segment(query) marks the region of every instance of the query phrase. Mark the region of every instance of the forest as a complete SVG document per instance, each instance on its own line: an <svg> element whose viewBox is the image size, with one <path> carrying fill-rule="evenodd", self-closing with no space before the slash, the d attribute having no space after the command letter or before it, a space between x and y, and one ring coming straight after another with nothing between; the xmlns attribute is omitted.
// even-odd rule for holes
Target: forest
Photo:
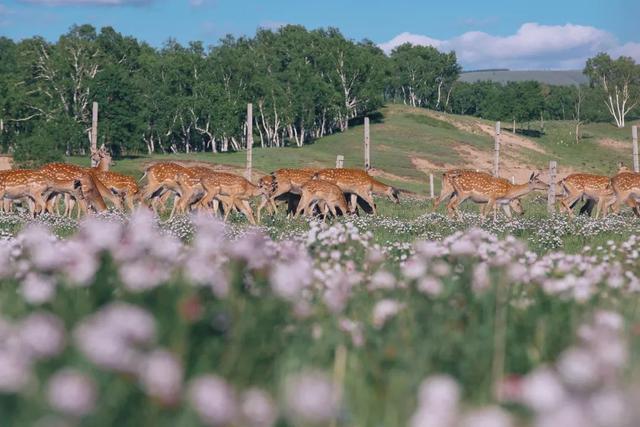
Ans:
<svg viewBox="0 0 640 427"><path fill-rule="evenodd" d="M261 147L302 146L327 134L346 130L352 122L391 102L531 126L532 121L556 120L601 121L623 127L625 116L638 117L637 105L640 69L631 58L612 59L605 53L588 60L584 67L591 84L582 86L550 86L531 81L503 85L490 82L465 83L457 81L461 70L454 51L446 54L431 47L401 45L387 55L370 40L352 41L335 28L308 30L301 26L287 25L276 30L258 29L254 37L225 37L212 47L196 41L184 46L169 38L160 49L105 26L99 30L88 24L73 27L53 43L39 37L15 41L0 36L0 140L3 152L13 152L15 159L38 159L43 162L59 159L65 155L84 154L89 146L92 102L100 103L99 144L106 144L114 154L241 151L246 148L246 103L254 104L254 142Z"/></svg>

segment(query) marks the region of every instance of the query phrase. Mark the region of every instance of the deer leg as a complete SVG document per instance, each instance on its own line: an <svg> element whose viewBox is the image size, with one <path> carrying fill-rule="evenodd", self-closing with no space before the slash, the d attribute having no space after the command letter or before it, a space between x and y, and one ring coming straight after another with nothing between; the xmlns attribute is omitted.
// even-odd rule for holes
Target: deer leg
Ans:
<svg viewBox="0 0 640 427"><path fill-rule="evenodd" d="M571 206L582 196L580 193L579 195L575 195L573 196L569 195L561 200L561 203L565 210L572 219L574 216L574 214L571 208Z"/></svg>
<svg viewBox="0 0 640 427"><path fill-rule="evenodd" d="M453 197L447 205L447 209L449 216L450 216L455 213L459 220L463 218L457 208L465 199L466 201L466 197L461 197L458 195L454 197Z"/></svg>
<svg viewBox="0 0 640 427"><path fill-rule="evenodd" d="M309 201L310 198L307 194L303 193L293 216L294 218L299 216L302 212L307 210L307 205L309 205L310 199Z"/></svg>
<svg viewBox="0 0 640 427"><path fill-rule="evenodd" d="M238 205L239 209L241 206L244 210L243 212L248 219L251 224L253 225L257 225L253 213L253 211L248 200L242 200Z"/></svg>

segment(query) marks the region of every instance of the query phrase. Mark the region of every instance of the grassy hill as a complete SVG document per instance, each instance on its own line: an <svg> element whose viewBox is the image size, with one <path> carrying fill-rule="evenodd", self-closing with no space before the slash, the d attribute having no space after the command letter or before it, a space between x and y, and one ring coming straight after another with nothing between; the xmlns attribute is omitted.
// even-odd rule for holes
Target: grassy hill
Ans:
<svg viewBox="0 0 640 427"><path fill-rule="evenodd" d="M379 116L372 121L371 128L373 174L378 176L381 180L400 187L423 193L428 191L428 173L436 174L438 184L440 171L453 167L465 167L484 170L491 170L494 143L492 134L494 123L471 117L445 114L399 105L388 105L380 110ZM533 168L547 170L549 159L558 161L559 175L580 171L599 173L612 173L616 167L616 162L621 161L631 164L631 123L623 130L608 124L589 124L583 127L583 141L579 144L574 143L574 122L544 122L544 132L540 132L540 123L531 123L530 130L518 128L516 134L502 127L501 175L508 178L515 176L518 181L525 179ZM337 154L345 155L345 167L363 167L363 126L355 125L344 133L330 135L302 148L293 147L266 149L254 148L254 167L257 175L283 167L300 167L305 166L334 167ZM118 160L113 170L141 177L144 166L150 162L174 160L207 162L238 170L244 168L245 152L232 153L199 153L132 157ZM74 163L87 164L87 158L73 158Z"/></svg>
<svg viewBox="0 0 640 427"><path fill-rule="evenodd" d="M484 71L480 70L478 71L462 72L458 80L463 82L490 81L501 83L524 81L532 80L551 85L577 85L587 83L588 80L581 70L489 70Z"/></svg>

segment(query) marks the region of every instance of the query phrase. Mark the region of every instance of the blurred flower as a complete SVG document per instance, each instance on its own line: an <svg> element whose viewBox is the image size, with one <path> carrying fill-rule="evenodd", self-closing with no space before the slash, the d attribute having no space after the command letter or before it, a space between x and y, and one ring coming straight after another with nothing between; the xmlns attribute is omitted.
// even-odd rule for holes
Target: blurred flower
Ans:
<svg viewBox="0 0 640 427"><path fill-rule="evenodd" d="M265 392L256 388L251 388L242 394L240 410L242 415L242 425L249 427L269 427L275 424L278 415L275 404L269 395Z"/></svg>
<svg viewBox="0 0 640 427"><path fill-rule="evenodd" d="M473 267L472 280L472 287L475 292L482 292L488 289L490 286L489 266L485 263L479 263Z"/></svg>
<svg viewBox="0 0 640 427"><path fill-rule="evenodd" d="M122 223L115 221L109 221L91 216L87 216L81 223L79 233L90 246L96 250L116 250L121 237L122 229Z"/></svg>
<svg viewBox="0 0 640 427"><path fill-rule="evenodd" d="M335 394L333 384L326 375L318 371L306 371L301 373L289 376L286 380L285 385L285 405L288 415L295 421L303 423L326 423L335 418L339 407L339 403Z"/></svg>
<svg viewBox="0 0 640 427"><path fill-rule="evenodd" d="M395 277L389 271L381 270L375 273L374 273L370 280L370 283L368 287L370 290L385 289L391 289L395 288Z"/></svg>
<svg viewBox="0 0 640 427"><path fill-rule="evenodd" d="M90 414L94 409L96 405L97 395L96 387L92 379L85 375L73 369L64 369L55 373L49 380L47 387L47 399L52 408L67 415L77 417L81 417Z"/></svg>
<svg viewBox="0 0 640 427"><path fill-rule="evenodd" d="M19 326L19 337L33 357L44 358L55 356L61 352L65 343L65 334L63 322L56 316L49 313L37 312L31 314L23 320Z"/></svg>
<svg viewBox="0 0 640 427"><path fill-rule="evenodd" d="M417 286L418 291L426 294L431 296L435 296L439 295L442 291L443 285L442 287L442 282L438 279L434 277L430 276L426 276L418 281Z"/></svg>
<svg viewBox="0 0 640 427"><path fill-rule="evenodd" d="M402 272L405 277L409 279L418 279L426 273L427 267L424 262L417 258L412 258L403 264L402 268Z"/></svg>
<svg viewBox="0 0 640 427"><path fill-rule="evenodd" d="M0 392L11 393L16 393L22 390L28 383L31 378L31 373L28 359L12 351L7 351L0 348Z"/></svg>
<svg viewBox="0 0 640 427"><path fill-rule="evenodd" d="M277 262L272 269L270 276L271 287L276 295L286 300L295 301L299 296L303 289L307 287L311 284L312 272L312 263L306 254L301 255L294 259L286 262Z"/></svg>
<svg viewBox="0 0 640 427"><path fill-rule="evenodd" d="M76 328L74 332L74 339L78 347L92 362L101 367L118 371L133 373L137 372L142 356L136 345L141 345L149 344L155 337L155 322L153 317L146 311L136 306L120 302L114 302L83 320Z"/></svg>
<svg viewBox="0 0 640 427"><path fill-rule="evenodd" d="M549 411L562 404L566 396L564 389L553 371L547 367L542 366L537 369L523 378L521 386L522 402L535 410L540 412Z"/></svg>
<svg viewBox="0 0 640 427"><path fill-rule="evenodd" d="M511 427L513 424L511 417L503 410L498 407L488 407L472 411L464 416L459 425L461 427Z"/></svg>
<svg viewBox="0 0 640 427"><path fill-rule="evenodd" d="M418 396L418 403L422 406L427 406L431 408L437 408L448 411L455 411L457 407L460 394L460 390L456 381L450 377L445 375L433 375L424 380L420 386Z"/></svg>
<svg viewBox="0 0 640 427"><path fill-rule="evenodd" d="M383 299L376 303L373 309L373 324L377 329L382 328L387 321L394 316L401 310L406 306L392 299Z"/></svg>
<svg viewBox="0 0 640 427"><path fill-rule="evenodd" d="M55 294L55 283L54 279L35 272L29 272L23 280L20 288L20 292L27 303L34 305L40 305L51 300Z"/></svg>
<svg viewBox="0 0 640 427"><path fill-rule="evenodd" d="M213 375L204 375L194 379L191 383L189 389L189 399L193 407L204 424L213 426L222 425L227 425L233 423L237 412L237 404L233 389L222 379Z"/></svg>
<svg viewBox="0 0 640 427"><path fill-rule="evenodd" d="M151 354L147 355L141 363L139 375L141 383L146 393L161 400L165 404L174 404L179 400L182 388L182 382L183 376L181 363L170 352L163 350L155 350Z"/></svg>
<svg viewBox="0 0 640 427"><path fill-rule="evenodd" d="M595 386L599 379L598 368L597 362L589 352L585 350L577 348L572 348L562 353L557 364L557 369L565 383L572 387L579 389L587 389Z"/></svg>

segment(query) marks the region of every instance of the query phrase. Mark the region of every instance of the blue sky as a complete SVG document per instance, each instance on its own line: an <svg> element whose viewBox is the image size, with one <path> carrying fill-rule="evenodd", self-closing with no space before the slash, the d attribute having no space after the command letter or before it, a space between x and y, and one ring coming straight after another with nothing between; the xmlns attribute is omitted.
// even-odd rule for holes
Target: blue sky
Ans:
<svg viewBox="0 0 640 427"><path fill-rule="evenodd" d="M465 69L498 66L516 69L537 68L575 68L588 56L603 50L615 54L626 54L640 60L640 36L635 28L640 12L640 0L583 1L567 0L520 2L515 0L483 1L381 1L327 0L311 2L287 0L263 1L189 0L0 0L0 34L16 39L39 35L53 41L75 23L90 23L98 27L109 25L120 31L159 46L170 36L182 42L200 40L212 45L225 34L252 35L259 26L273 28L286 23L301 24L309 28L332 26L340 28L345 36L358 40L367 37L388 50L405 41L419 44L431 44L443 50L456 50Z"/></svg>

